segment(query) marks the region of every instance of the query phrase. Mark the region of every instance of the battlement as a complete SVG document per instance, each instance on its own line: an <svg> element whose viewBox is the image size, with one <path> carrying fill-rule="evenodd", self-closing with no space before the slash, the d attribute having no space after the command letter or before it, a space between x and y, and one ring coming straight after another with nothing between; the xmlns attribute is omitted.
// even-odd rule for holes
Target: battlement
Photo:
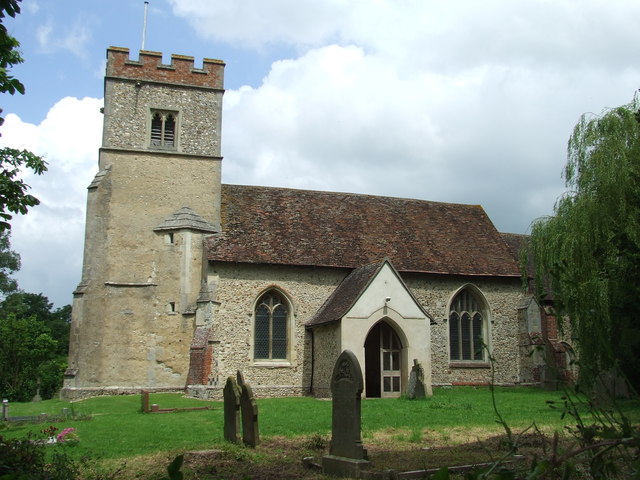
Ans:
<svg viewBox="0 0 640 480"><path fill-rule="evenodd" d="M106 76L166 83L218 89L223 89L224 69L225 63L220 60L204 58L202 68L195 68L193 56L174 55L171 56L171 64L162 64L162 53L143 50L139 52L139 60L130 60L129 55L129 48L109 47L107 51L107 63Z"/></svg>

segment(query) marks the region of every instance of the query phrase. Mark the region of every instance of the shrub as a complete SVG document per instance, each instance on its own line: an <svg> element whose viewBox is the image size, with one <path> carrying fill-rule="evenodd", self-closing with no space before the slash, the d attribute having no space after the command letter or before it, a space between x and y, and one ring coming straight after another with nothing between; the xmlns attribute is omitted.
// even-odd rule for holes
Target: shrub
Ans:
<svg viewBox="0 0 640 480"><path fill-rule="evenodd" d="M47 459L47 447L45 443L31 438L21 439L6 439L0 436L0 479L25 480L72 480L78 477L79 473L78 465L68 456L65 448L56 448L51 452L51 456Z"/></svg>

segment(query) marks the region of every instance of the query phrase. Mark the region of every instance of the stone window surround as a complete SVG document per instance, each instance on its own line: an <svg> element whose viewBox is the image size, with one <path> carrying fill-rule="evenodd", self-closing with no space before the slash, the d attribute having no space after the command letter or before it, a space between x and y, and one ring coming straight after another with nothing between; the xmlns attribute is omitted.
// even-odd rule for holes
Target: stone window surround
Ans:
<svg viewBox="0 0 640 480"><path fill-rule="evenodd" d="M290 296L284 289L275 285L271 285L259 292L253 301L251 309L250 359L253 366L263 368L289 368L293 367L293 356L295 351L294 310L294 306ZM255 337L255 314L258 303L266 293L273 292L278 294L285 303L288 311L287 326L287 359L257 359L254 357Z"/></svg>
<svg viewBox="0 0 640 480"><path fill-rule="evenodd" d="M447 356L449 363L449 367L457 369L462 368L468 368L472 369L483 368L491 368L487 358L487 352L483 350L483 358L479 360L451 360L451 341L448 324L452 306L456 297L464 291L468 289L482 307L483 322L482 326L483 340L490 353L492 351L491 338L491 334L490 330L493 323L491 310L485 296L477 286L470 283L463 285L454 292L449 299L445 317L447 324Z"/></svg>
<svg viewBox="0 0 640 480"><path fill-rule="evenodd" d="M163 108L159 108L149 107L149 114L147 118L147 133L146 137L147 141L147 145L150 150L172 151L180 151L180 136L179 134L180 130L181 116L179 110ZM174 128L173 146L157 145L152 144L152 124L153 118L157 113L163 116L169 114L173 115L175 123Z"/></svg>

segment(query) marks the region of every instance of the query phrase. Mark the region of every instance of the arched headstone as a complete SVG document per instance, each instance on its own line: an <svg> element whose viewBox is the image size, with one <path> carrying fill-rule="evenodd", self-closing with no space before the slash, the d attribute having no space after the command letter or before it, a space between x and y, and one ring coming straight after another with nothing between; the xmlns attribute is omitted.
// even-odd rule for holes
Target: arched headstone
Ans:
<svg viewBox="0 0 640 480"><path fill-rule="evenodd" d="M330 449L330 454L323 457L323 472L330 474L343 477L358 477L361 469L369 465L366 450L362 447L361 436L361 397L364 386L362 372L358 360L351 351L345 350L338 358L334 367L331 382L331 388L333 404L332 409L332 437Z"/></svg>
<svg viewBox="0 0 640 480"><path fill-rule="evenodd" d="M242 374L238 369L237 374L237 382L240 389L240 405L243 431L242 438L244 444L251 447L255 447L259 442L258 411L258 407L256 402L250 385L245 382Z"/></svg>
<svg viewBox="0 0 640 480"><path fill-rule="evenodd" d="M234 377L228 377L223 391L224 405L224 436L225 440L235 443L239 443L240 433L240 390Z"/></svg>

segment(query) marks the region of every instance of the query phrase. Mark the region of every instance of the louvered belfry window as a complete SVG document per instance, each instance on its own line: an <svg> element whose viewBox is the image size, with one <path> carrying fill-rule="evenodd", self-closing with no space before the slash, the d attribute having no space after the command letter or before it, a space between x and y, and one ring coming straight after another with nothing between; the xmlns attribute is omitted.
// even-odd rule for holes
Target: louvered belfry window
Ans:
<svg viewBox="0 0 640 480"><path fill-rule="evenodd" d="M175 148L176 142L176 125L177 113L175 112L161 111L153 111L151 121L151 131L150 146L158 148Z"/></svg>
<svg viewBox="0 0 640 480"><path fill-rule="evenodd" d="M450 361L485 361L485 355L483 347L485 343L485 316L481 304L473 293L469 289L465 289L456 296L451 305L449 319Z"/></svg>
<svg viewBox="0 0 640 480"><path fill-rule="evenodd" d="M260 298L256 307L255 314L254 349L254 359L259 360L280 360L287 359L287 336L288 320L289 316L286 304L281 296L275 292L268 292Z"/></svg>

